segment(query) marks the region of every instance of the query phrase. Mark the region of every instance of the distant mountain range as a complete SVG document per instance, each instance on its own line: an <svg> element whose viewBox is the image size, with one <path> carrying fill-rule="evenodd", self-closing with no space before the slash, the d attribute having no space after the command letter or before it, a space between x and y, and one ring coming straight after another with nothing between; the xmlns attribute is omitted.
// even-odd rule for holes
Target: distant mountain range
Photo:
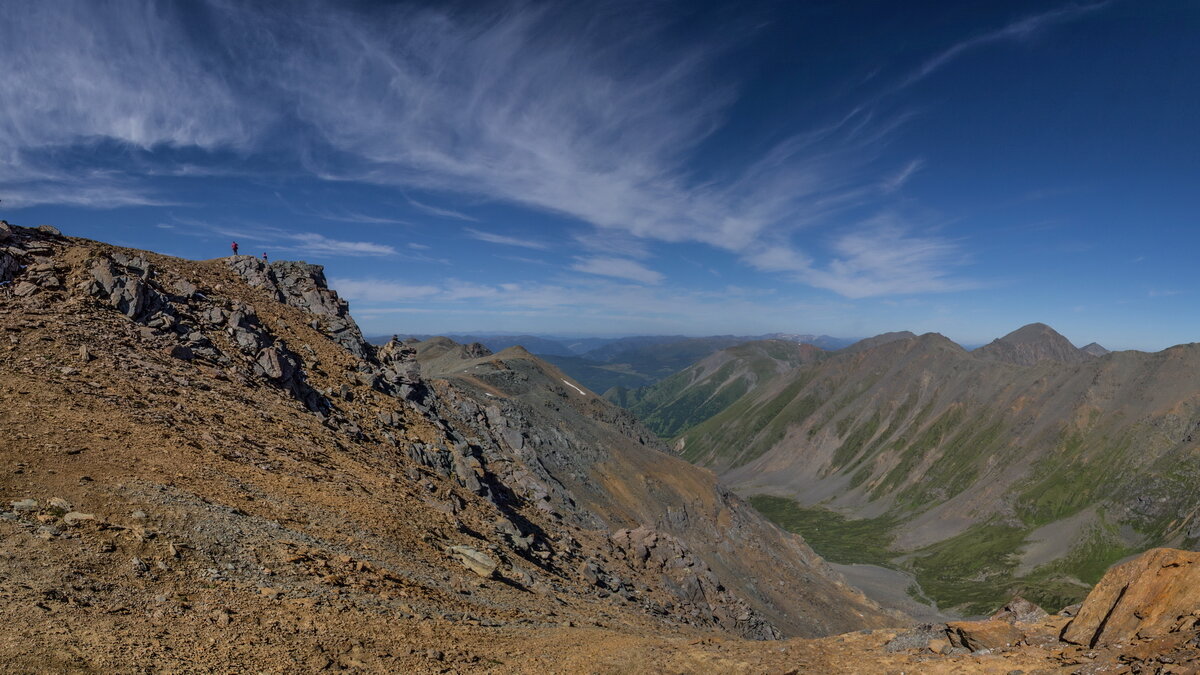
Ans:
<svg viewBox="0 0 1200 675"><path fill-rule="evenodd" d="M609 392L609 398L629 408L687 459L710 468L766 512L804 533L817 550L834 562L870 562L911 570L934 601L970 613L1020 592L1051 606L1078 600L1112 562L1153 545L1191 547L1200 544L1200 501L1194 488L1200 478L1200 345L1180 345L1157 353L1111 352L1094 343L1081 350L1045 324L1030 324L971 352L938 334L892 333L865 340L840 351L804 351L795 345L761 341L723 350L652 386L638 390Z"/></svg>
<svg viewBox="0 0 1200 675"><path fill-rule="evenodd" d="M519 346L551 363L595 393L603 393L613 388L635 389L655 383L722 349L747 342L767 339L809 344L826 349L838 349L855 343L856 339L832 337L825 335L776 333L760 336L720 336L692 337L676 335L610 337L566 337L478 333L474 334L453 334L442 336L461 344L479 343L495 353L513 346ZM427 340L438 336L419 334L401 334L400 339ZM367 339L374 344L385 344L393 336L378 336Z"/></svg>

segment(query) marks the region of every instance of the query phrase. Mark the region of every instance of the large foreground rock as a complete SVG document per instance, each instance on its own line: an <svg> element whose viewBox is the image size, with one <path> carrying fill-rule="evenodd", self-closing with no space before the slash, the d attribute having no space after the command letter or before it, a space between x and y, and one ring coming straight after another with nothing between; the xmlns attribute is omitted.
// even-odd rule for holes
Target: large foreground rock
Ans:
<svg viewBox="0 0 1200 675"><path fill-rule="evenodd" d="M1126 642L1134 638L1149 638L1165 635L1177 626L1179 619L1200 608L1200 553L1163 548L1150 550L1133 560L1110 569L1086 598L1077 616L1064 631L1062 637L1064 641L1094 647Z"/></svg>

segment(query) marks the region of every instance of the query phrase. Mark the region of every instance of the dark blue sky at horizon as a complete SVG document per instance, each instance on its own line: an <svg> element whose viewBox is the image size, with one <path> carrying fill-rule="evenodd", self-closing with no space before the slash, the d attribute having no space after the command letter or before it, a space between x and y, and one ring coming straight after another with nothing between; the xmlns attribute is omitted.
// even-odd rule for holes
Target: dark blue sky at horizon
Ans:
<svg viewBox="0 0 1200 675"><path fill-rule="evenodd" d="M1193 2L934 2L260 3L208 0L204 2L13 2L0 7L0 38L11 52L0 80L0 216L17 224L53 223L68 233L200 260L225 255L232 238L247 252L321 263L367 333L717 334L814 333L858 337L892 330L937 331L966 344L982 343L1029 322L1046 322L1080 345L1094 340L1113 348L1155 349L1200 339L1194 259L1200 247L1200 4Z"/></svg>

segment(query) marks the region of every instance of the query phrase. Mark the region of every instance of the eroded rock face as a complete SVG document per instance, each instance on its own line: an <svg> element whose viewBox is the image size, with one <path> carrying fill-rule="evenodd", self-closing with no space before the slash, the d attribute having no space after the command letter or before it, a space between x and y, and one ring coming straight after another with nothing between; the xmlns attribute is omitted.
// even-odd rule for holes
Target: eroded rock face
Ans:
<svg viewBox="0 0 1200 675"><path fill-rule="evenodd" d="M250 286L265 290L277 300L307 311L314 315L314 325L359 358L371 360L371 349L364 339L359 328L350 315L348 304L329 288L324 275L322 266L309 264L302 261L280 261L268 263L252 256L235 256L229 259L229 266L245 279Z"/></svg>
<svg viewBox="0 0 1200 675"><path fill-rule="evenodd" d="M1094 647L1126 642L1136 638L1150 638L1164 635L1174 630L1200 607L1200 553L1157 547L1135 559L1110 569L1086 598L1077 616L1063 632L1062 639L1068 642Z"/></svg>

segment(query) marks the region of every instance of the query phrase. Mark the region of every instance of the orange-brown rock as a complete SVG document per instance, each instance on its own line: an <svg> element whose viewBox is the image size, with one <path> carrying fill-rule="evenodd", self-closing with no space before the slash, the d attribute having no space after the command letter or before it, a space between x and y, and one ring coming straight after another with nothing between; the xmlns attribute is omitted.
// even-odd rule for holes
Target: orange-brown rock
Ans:
<svg viewBox="0 0 1200 675"><path fill-rule="evenodd" d="M1110 569L1086 598L1077 616L1063 632L1062 640L1091 647L1113 644L1140 637L1155 637L1167 634L1177 626L1178 619L1200 608L1200 553L1163 548L1150 550L1133 560Z"/></svg>
<svg viewBox="0 0 1200 675"><path fill-rule="evenodd" d="M1024 633L1008 622L999 620L988 620L984 621L974 621L952 622L947 624L947 633L953 646L975 651L983 649L996 649L1015 646L1024 638Z"/></svg>

